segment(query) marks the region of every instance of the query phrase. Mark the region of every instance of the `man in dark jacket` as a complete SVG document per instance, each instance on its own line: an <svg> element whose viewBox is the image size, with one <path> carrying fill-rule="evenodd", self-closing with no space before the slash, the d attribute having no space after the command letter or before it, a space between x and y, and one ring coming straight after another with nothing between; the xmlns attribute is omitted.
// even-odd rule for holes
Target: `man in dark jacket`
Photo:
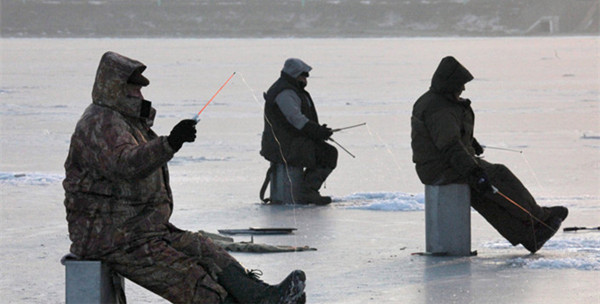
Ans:
<svg viewBox="0 0 600 304"><path fill-rule="evenodd" d="M325 142L334 132L324 124L320 126L316 109L310 94L305 90L307 79L312 68L300 59L290 58L285 61L280 77L269 89L264 95L265 100L264 115L264 130L262 136L262 145L260 154L271 162L306 168L304 172L304 179L300 191L301 196L297 201L321 205L330 204L332 198L321 196L319 192L320 187L336 166L338 156L337 149Z"/></svg>
<svg viewBox="0 0 600 304"><path fill-rule="evenodd" d="M196 121L187 119L178 123L167 136L158 136L151 129L156 111L140 92L150 82L141 74L147 67L140 62L112 52L108 52L103 55L98 68L92 94L92 104L87 108L78 122L72 137L68 156L65 163L66 177L63 183L67 216L72 253L83 259L100 260L125 277L174 303L223 303L226 299L243 303L295 303L303 298L305 274L299 270L292 272L280 285L270 286L249 275L235 259L205 236L179 229L169 222L173 206L167 163L182 146L184 142L194 142L196 135Z"/></svg>
<svg viewBox="0 0 600 304"><path fill-rule="evenodd" d="M474 115L471 105L471 101L460 97L465 88L465 84L473 79L472 74L453 57L445 57L441 61L433 76L430 89L414 103L411 120L413 161L416 165L416 171L423 184L430 185L442 185L454 183L468 183L471 189L471 205L503 236L514 245L521 244L532 253L540 249L546 241L554 235L568 214L567 208L559 206L555 207L540 207L533 197L515 175L503 165L489 163L478 157L484 150L474 137ZM520 206L514 204L500 194L501 192Z"/></svg>

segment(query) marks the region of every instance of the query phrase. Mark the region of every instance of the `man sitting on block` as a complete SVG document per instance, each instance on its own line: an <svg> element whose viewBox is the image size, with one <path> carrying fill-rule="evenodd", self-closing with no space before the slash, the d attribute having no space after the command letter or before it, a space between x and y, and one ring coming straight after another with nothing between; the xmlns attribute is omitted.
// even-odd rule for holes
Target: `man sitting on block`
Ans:
<svg viewBox="0 0 600 304"><path fill-rule="evenodd" d="M443 185L457 183L468 183L471 190L471 206L477 211L503 236L513 245L521 244L533 254L540 249L555 233L568 214L567 208L561 206L553 207L540 207L532 196L516 176L505 165L489 163L476 156L483 154L483 149L474 137L474 113L471 107L471 100L459 97L465 89L465 84L473 79L472 74L453 57L445 57L441 61L433 76L430 89L414 103L411 120L413 161L416 165L416 171L423 184L430 185Z"/></svg>
<svg viewBox="0 0 600 304"><path fill-rule="evenodd" d="M232 256L204 235L180 229L170 222L174 202L169 181L168 163L185 143L196 141L196 120L186 119L176 124L168 136L159 136L151 129L157 112L142 95L141 89L150 83L141 73L147 68L140 62L113 52L105 52L99 64L92 92L92 101L79 120L72 135L69 152L65 165L66 177L63 183L69 235L72 242L70 252L83 259L102 261L119 274L174 303L284 303L288 304L305 303L305 273L300 270L294 271L278 285L269 285L259 280L255 273L249 272Z"/></svg>
<svg viewBox="0 0 600 304"><path fill-rule="evenodd" d="M303 182L300 186L300 196L297 201L310 204L325 205L331 202L330 197L320 195L319 190L326 179L337 165L338 152L336 148L325 142L333 134L332 129L325 124L320 126L314 103L310 95L305 89L310 72L312 68L300 59L290 58L285 61L280 77L269 89L264 95L265 100L264 113L264 130L262 136L261 149L260 154L271 162L286 165L305 168Z"/></svg>

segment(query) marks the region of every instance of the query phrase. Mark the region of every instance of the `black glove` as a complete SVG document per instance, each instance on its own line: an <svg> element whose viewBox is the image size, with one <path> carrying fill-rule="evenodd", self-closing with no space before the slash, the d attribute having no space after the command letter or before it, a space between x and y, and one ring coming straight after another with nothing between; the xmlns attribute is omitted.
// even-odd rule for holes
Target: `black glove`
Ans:
<svg viewBox="0 0 600 304"><path fill-rule="evenodd" d="M469 178L469 183L470 187L481 194L493 193L493 189L488 177L484 170L478 167L471 171Z"/></svg>
<svg viewBox="0 0 600 304"><path fill-rule="evenodd" d="M327 125L325 124L321 126L316 123L312 121L308 121L305 125L301 130L303 132L309 137L315 140L319 141L323 141L329 139L333 133L332 129L327 127Z"/></svg>
<svg viewBox="0 0 600 304"><path fill-rule="evenodd" d="M167 138L169 145L177 152L182 146L184 142L193 142L196 137L196 129L195 127L197 122L192 119L188 119L180 121L177 125L176 124Z"/></svg>
<svg viewBox="0 0 600 304"><path fill-rule="evenodd" d="M475 151L475 154L478 156L484 153L484 149L483 148L478 142L475 138L473 138L472 145Z"/></svg>

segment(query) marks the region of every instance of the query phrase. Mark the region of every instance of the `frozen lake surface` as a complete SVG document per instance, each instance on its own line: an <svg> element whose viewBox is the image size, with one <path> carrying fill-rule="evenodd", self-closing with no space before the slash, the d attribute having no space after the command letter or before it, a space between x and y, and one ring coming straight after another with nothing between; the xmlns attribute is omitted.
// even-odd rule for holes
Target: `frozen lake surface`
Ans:
<svg viewBox="0 0 600 304"><path fill-rule="evenodd" d="M254 237L254 242L315 247L318 251L270 254L234 254L246 267L262 269L267 282L276 283L296 268L306 270L308 303L600 303L600 231L560 232L533 256L520 246L512 247L476 212L472 212L472 249L478 251L478 256L461 258L411 256L425 249L425 237L423 189L413 169L410 146L410 115L413 102L428 88L431 75L442 57L452 54L476 76L463 95L471 99L476 113L476 136L480 143L493 147L516 149L523 153L486 149L486 160L505 164L522 180L542 206L565 205L571 212L563 226L597 227L600 223L600 39L596 37L532 37L526 38L346 39L2 39L2 68L0 88L0 296L11 303L64 303L64 267L58 262L69 248L61 182L71 133L78 118L91 101L91 90L99 58L108 49L142 61L149 66L145 73L152 83L142 92L158 111L154 131L165 136L179 120L193 117L232 72L238 73L202 114L196 143L186 144L169 164L176 207L171 221L180 228L215 232L219 229L258 226L299 228L293 235ZM334 138L357 157L352 158L340 150L339 164L321 193L334 196L334 203L325 207L260 206L258 192L269 164L258 155L262 125L262 94L278 76L285 58L298 56L314 67L307 88L312 94L322 121L335 128L366 122L367 126L336 133ZM125 289L131 303L166 303L163 299L128 281ZM241 236L236 241L250 240Z"/></svg>

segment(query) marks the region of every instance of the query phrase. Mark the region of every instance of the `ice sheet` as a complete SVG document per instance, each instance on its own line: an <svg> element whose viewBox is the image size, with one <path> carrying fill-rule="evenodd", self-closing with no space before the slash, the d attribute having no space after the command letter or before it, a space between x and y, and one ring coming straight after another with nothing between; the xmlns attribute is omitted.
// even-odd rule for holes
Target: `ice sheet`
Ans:
<svg viewBox="0 0 600 304"><path fill-rule="evenodd" d="M523 150L519 153L488 149L485 154L487 161L504 163L524 182L541 205L566 205L571 212L563 226L597 226L600 218L600 62L598 37L533 37L525 38L349 39L2 39L2 68L0 90L0 272L0 296L12 303L64 303L64 269L59 260L69 249L61 183L70 136L78 119L91 100L91 86L101 54L110 49L145 62L151 85L142 91L158 110L154 131L166 135L175 123L196 113L233 71L238 73L201 116L196 143L186 144L170 163L171 183L176 200L172 222L183 229L213 231L224 228L272 227L297 227L292 236L255 237L255 241L318 248L315 252L271 254L234 254L246 267L263 269L266 282L276 283L296 267L305 270L308 276L307 295L310 303L599 303L600 232L559 233L533 256L520 246L512 247L476 213L472 213L472 248L479 256L463 258L419 257L410 253L425 251L423 189L415 174L410 152L410 115L412 104L429 86L429 79L442 56L454 55L476 76L463 95L471 99L477 116L476 137L485 145ZM277 77L285 59L298 56L314 67L307 89L311 92L323 122L335 128L366 122L366 126L336 133L335 139L357 157L352 158L340 151L339 164L321 193L334 196L334 203L326 207L279 207L259 205L258 192L268 165L259 155L262 126L262 94ZM127 281L127 295L132 303L166 303L159 297Z"/></svg>

